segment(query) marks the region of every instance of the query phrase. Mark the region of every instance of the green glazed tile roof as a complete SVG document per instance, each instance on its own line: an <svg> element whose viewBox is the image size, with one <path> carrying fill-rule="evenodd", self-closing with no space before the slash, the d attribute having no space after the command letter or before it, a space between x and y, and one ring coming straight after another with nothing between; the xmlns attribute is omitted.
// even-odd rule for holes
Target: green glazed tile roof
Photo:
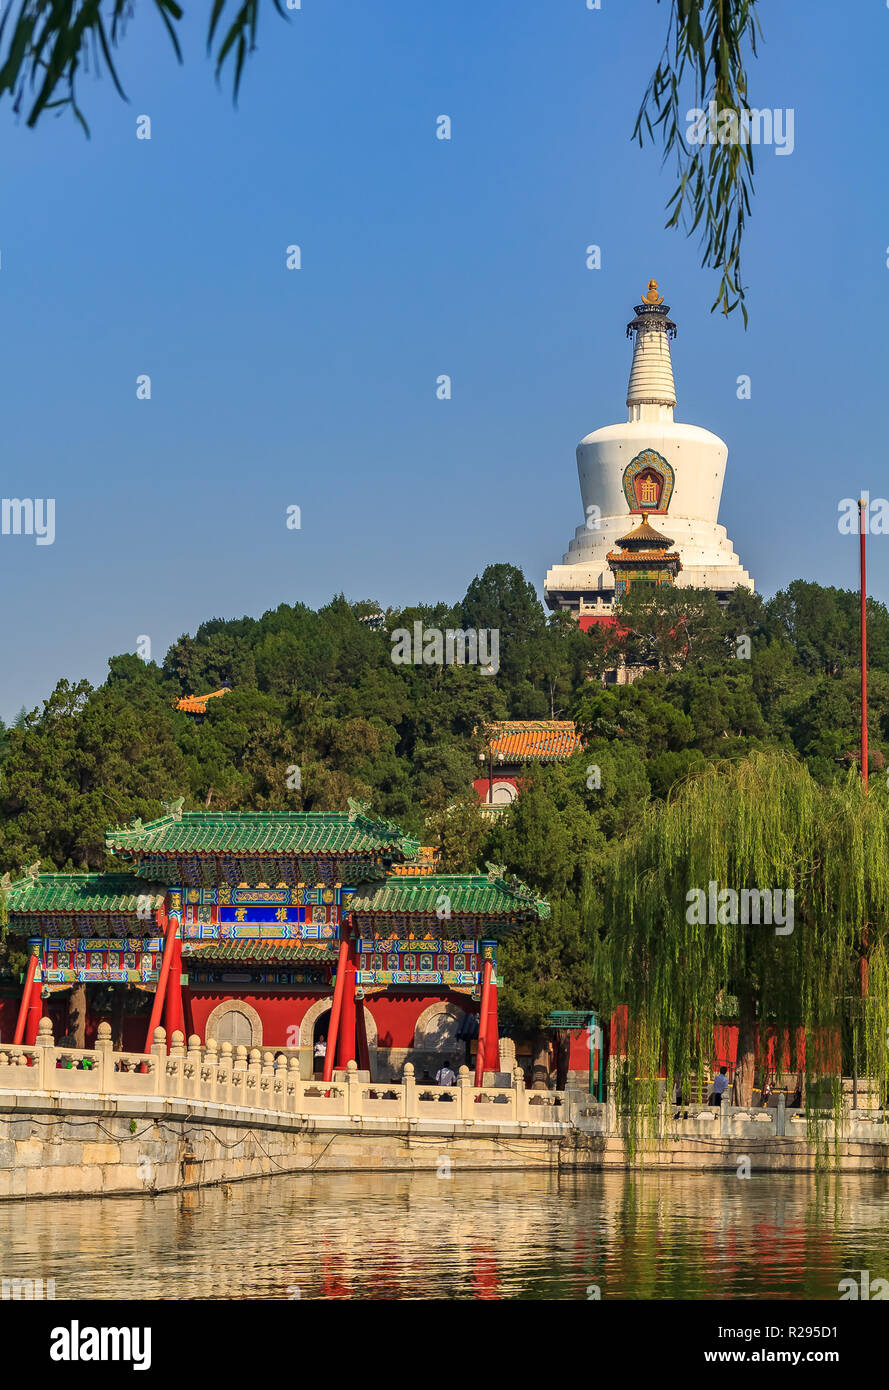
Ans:
<svg viewBox="0 0 889 1390"><path fill-rule="evenodd" d="M339 944L334 941L316 944L298 940L284 941L253 941L241 939L233 941L204 940L183 942L182 953L184 958L226 962L247 962L253 960L265 962L291 962L327 964L336 960Z"/></svg>
<svg viewBox="0 0 889 1390"><path fill-rule="evenodd" d="M447 895L451 915L473 915L496 918L525 917L548 918L550 911L549 904L544 900L536 898L529 888L517 879L507 876L499 866L488 866L488 875L465 875L393 876L384 883L362 887L351 899L350 910L360 913L398 914L422 913L434 914L442 904L442 895Z"/></svg>
<svg viewBox="0 0 889 1390"><path fill-rule="evenodd" d="M47 873L34 876L28 875L5 888L6 905L10 915L33 913L76 913L135 914L147 904L153 912L164 904L164 886L146 882L131 874Z"/></svg>
<svg viewBox="0 0 889 1390"><path fill-rule="evenodd" d="M170 806L166 817L144 824L138 819L129 826L106 831L106 849L138 857L148 855L360 855L394 853L412 859L419 851L419 841L411 839L395 824L369 815L367 808L350 800L349 812L295 812L291 813L183 811L178 803Z"/></svg>

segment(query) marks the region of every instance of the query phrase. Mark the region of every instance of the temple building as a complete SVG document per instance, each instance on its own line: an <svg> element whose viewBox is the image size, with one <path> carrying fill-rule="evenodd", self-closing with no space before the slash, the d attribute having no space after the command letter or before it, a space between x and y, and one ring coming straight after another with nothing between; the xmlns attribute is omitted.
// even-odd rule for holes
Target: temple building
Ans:
<svg viewBox="0 0 889 1390"><path fill-rule="evenodd" d="M584 437L576 451L584 518L560 563L547 572L544 588L548 607L575 612L583 625L609 615L632 568L621 554L636 545L627 529L635 518L655 534L648 518L662 518L678 560L648 567L656 582L711 589L725 602L735 587L754 588L753 580L742 566L718 517L728 451L725 443L706 429L674 421L676 398L670 347L677 329L653 279L626 332L635 341L627 395L628 422L605 426ZM658 541L647 548L663 549Z"/></svg>
<svg viewBox="0 0 889 1390"><path fill-rule="evenodd" d="M567 760L583 745L573 720L532 720L528 721L494 721L483 726L484 741L477 757L481 766L479 777L475 779L473 785L484 810L495 814L507 808L518 797L523 777L530 766Z"/></svg>
<svg viewBox="0 0 889 1390"><path fill-rule="evenodd" d="M643 512L643 520L617 542L618 550L609 552L607 560L614 577L614 595L618 601L632 586L651 588L674 583L681 568L679 553L670 549L674 542L657 531L649 524L647 514Z"/></svg>
<svg viewBox="0 0 889 1390"><path fill-rule="evenodd" d="M202 722L207 712L207 701L221 697L231 692L231 687L225 686L218 690L201 695L192 695L184 696L176 702L175 709L195 717L196 722Z"/></svg>
<svg viewBox="0 0 889 1390"><path fill-rule="evenodd" d="M147 1051L157 1025L164 1024L169 1045L173 1033L298 1055L305 1078L318 1066L316 1046L324 1037L323 1080L353 1059L372 1079L391 1080L409 1059L420 1073L447 1058L458 1066L474 1059L477 1082L501 1069L497 1002L497 951L500 941L550 911L528 888L493 865L485 876L438 874L434 853L354 801L347 812L283 813L184 811L180 800L160 819L107 831L106 849L127 871L41 874L37 864L16 882L3 881L10 933L28 939L28 965L13 1028L8 1013L2 1015L3 1041L34 1043L44 1008L64 1028L74 990L83 1002L81 1029L87 1042L111 993L119 1000L120 1043L126 1050Z"/></svg>

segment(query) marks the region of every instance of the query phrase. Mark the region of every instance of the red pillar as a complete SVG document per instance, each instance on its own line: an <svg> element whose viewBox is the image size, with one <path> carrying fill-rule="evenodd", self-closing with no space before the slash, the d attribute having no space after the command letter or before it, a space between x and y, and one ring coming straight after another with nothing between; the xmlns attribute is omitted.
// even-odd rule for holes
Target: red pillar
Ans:
<svg viewBox="0 0 889 1390"><path fill-rule="evenodd" d="M343 936L340 941L336 978L333 997L322 1078L326 1083L332 1079L343 999L346 982L349 942L347 937Z"/></svg>
<svg viewBox="0 0 889 1390"><path fill-rule="evenodd" d="M178 934L173 938L164 1006L164 1026L166 1031L168 1046L172 1043L173 1033L177 1031L184 1035L185 1025L181 980L182 964L181 943Z"/></svg>
<svg viewBox="0 0 889 1390"><path fill-rule="evenodd" d="M868 739L867 716L867 642L866 619L866 528L867 522L864 499L860 499L858 504L859 509L860 557L860 636L861 658L861 745L860 752L861 774L865 793L868 789Z"/></svg>
<svg viewBox="0 0 889 1390"><path fill-rule="evenodd" d="M488 1018L488 1026L486 1042L485 1070L499 1072L500 1068L498 1006L498 992L497 985L492 976L490 991L491 999Z"/></svg>
<svg viewBox="0 0 889 1390"><path fill-rule="evenodd" d="M39 991L34 991L34 979L39 961L39 945L35 944L31 946L16 1025L13 1040L14 1046L22 1043L26 1025L29 1020L32 993L37 993L39 998ZM36 1041L36 1029L34 1037L26 1040L29 1044Z"/></svg>
<svg viewBox="0 0 889 1390"><path fill-rule="evenodd" d="M41 996L41 988L35 980L32 986L25 1027L24 1041L27 1046L36 1043L39 1031L39 1024L43 1016L43 1002Z"/></svg>
<svg viewBox="0 0 889 1390"><path fill-rule="evenodd" d="M346 966L342 1008L337 1045L337 1068L345 1068L349 1060L354 1060L356 1023L355 994L355 956L353 944L351 940L348 944L348 957Z"/></svg>
<svg viewBox="0 0 889 1390"><path fill-rule="evenodd" d="M482 1087L487 1053L489 1023L491 983L493 968L493 962L490 948L486 948L483 969L483 974L479 1021L479 1034L477 1047L475 1076L474 1083L476 1087Z"/></svg>
<svg viewBox="0 0 889 1390"><path fill-rule="evenodd" d="M171 964L180 919L177 914L168 917L163 955L148 1026L144 1052L149 1052L153 1044L154 1031L159 1025L171 968ZM170 1038L168 1031L167 1042L169 1047Z"/></svg>

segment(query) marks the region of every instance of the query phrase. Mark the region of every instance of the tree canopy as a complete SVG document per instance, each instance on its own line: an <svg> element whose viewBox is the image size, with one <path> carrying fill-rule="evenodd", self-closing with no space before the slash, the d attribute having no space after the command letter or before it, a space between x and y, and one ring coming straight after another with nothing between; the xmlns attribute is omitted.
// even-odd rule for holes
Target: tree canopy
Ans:
<svg viewBox="0 0 889 1390"><path fill-rule="evenodd" d="M503 1012L522 1027L539 1028L552 1008L602 1007L604 986L595 962L615 923L604 906L617 854L643 824L695 787L711 787L706 774L766 754L787 759L818 789L843 788L858 756L858 672L852 632L855 594L798 581L770 600L738 593L725 608L691 590L624 600L616 614L628 655L648 665L632 685L603 684L601 675L615 659L599 630L584 634L567 614L547 615L521 571L498 562L471 581L462 600L386 610L380 627L361 620L380 611L373 599L352 604L341 594L316 612L300 602L280 605L257 618L211 619L176 640L158 664L125 652L111 658L103 685L61 679L40 708L22 714L0 735L0 869L16 876L37 859L55 870L113 868L103 847L106 826L163 814L163 802L183 796L188 807L221 809L342 809L353 795L440 850L444 872L484 871L486 862L504 864L552 902L552 917L505 948ZM482 771L483 724L497 719L576 719L586 746L566 762L527 768L516 805L495 818L482 814L472 784ZM501 634L501 668L490 675L475 665L394 664L392 633L417 621L429 628L497 627ZM889 740L889 615L881 604L869 602L871 681L869 716L872 775L882 767ZM181 696L215 691L225 684L232 692L210 703L201 722L174 707ZM871 775L873 805L885 799L884 778Z"/></svg>

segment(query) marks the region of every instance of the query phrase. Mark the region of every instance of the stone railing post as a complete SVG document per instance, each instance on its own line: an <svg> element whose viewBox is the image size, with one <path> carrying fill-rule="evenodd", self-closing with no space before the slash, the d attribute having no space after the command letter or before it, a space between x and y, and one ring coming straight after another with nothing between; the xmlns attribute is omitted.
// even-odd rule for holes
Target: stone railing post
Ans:
<svg viewBox="0 0 889 1390"><path fill-rule="evenodd" d="M36 1044L40 1050L37 1055L37 1074L35 1079L37 1088L44 1090L53 1089L53 1076L57 1056L52 1031L52 1021L48 1018L41 1018L38 1024L38 1032Z"/></svg>
<svg viewBox="0 0 889 1390"><path fill-rule="evenodd" d="M473 1111L474 1097L472 1092L473 1084L473 1079L468 1067L464 1064L459 1069L457 1083L459 1090L459 1116L461 1120L469 1121L474 1118Z"/></svg>
<svg viewBox="0 0 889 1390"><path fill-rule="evenodd" d="M287 1058L283 1054L275 1058L273 1065L273 1075L271 1104L273 1109L280 1111L288 1110L287 1075L288 1071Z"/></svg>
<svg viewBox="0 0 889 1390"><path fill-rule="evenodd" d="M233 1103L232 1077L234 1064L232 1044L225 1040L220 1046L217 1072L216 1099L221 1103Z"/></svg>
<svg viewBox="0 0 889 1390"><path fill-rule="evenodd" d="M403 1069L402 1079L403 1095L403 1117L408 1118L417 1118L415 1069L413 1063L405 1062Z"/></svg>
<svg viewBox="0 0 889 1390"><path fill-rule="evenodd" d="M198 1098L200 1093L201 1053L199 1035L193 1034L188 1037L187 1053L183 1065L183 1095L192 1098Z"/></svg>
<svg viewBox="0 0 889 1390"><path fill-rule="evenodd" d="M209 1039L205 1046L200 1074L201 1086L198 1094L206 1095L206 1098L215 1101L217 1097L218 1069L218 1045L214 1039Z"/></svg>
<svg viewBox="0 0 889 1390"><path fill-rule="evenodd" d="M181 1031L177 1030L172 1033L169 1055L167 1060L168 1090L168 1095L177 1097L183 1094L183 1077L185 1057L185 1037Z"/></svg>
<svg viewBox="0 0 889 1390"><path fill-rule="evenodd" d="M786 1132L786 1095L783 1090L778 1094L778 1099L775 1116L775 1132L776 1136L784 1136Z"/></svg>
<svg viewBox="0 0 889 1390"><path fill-rule="evenodd" d="M291 1056L286 1070L286 1109L295 1114L301 1112L303 1092L303 1084L301 1076L301 1064L299 1056Z"/></svg>
<svg viewBox="0 0 889 1390"><path fill-rule="evenodd" d="M348 1060L346 1067L346 1094L347 1112L351 1118L361 1117L363 1113L362 1085L357 1076L357 1063L353 1060Z"/></svg>
<svg viewBox="0 0 889 1390"><path fill-rule="evenodd" d="M258 1090L259 1098L258 1103L265 1108L273 1108L274 1104L273 1086L275 1069L274 1057L272 1053L267 1051L262 1056L260 1080Z"/></svg>
<svg viewBox="0 0 889 1390"><path fill-rule="evenodd" d="M260 1049L254 1048L249 1051L246 1079L246 1105L256 1108L260 1105L260 1088L259 1084L262 1068L262 1058Z"/></svg>
<svg viewBox="0 0 889 1390"><path fill-rule="evenodd" d="M618 1120L616 1099L618 1092L619 1060L615 1054L608 1059L608 1074L606 1100L605 1132L609 1135L617 1133L618 1129Z"/></svg>
<svg viewBox="0 0 889 1390"><path fill-rule="evenodd" d="M528 1121L527 1096L523 1069L517 1064L513 1070L513 1095L514 1117L518 1121Z"/></svg>
<svg viewBox="0 0 889 1390"><path fill-rule="evenodd" d="M159 1095L168 1095L166 1068L167 1057L166 1036L166 1030L160 1026L154 1029L151 1051L154 1062L155 1093Z"/></svg>
<svg viewBox="0 0 889 1390"><path fill-rule="evenodd" d="M101 1094L106 1094L114 1089L114 1063L113 1056L114 1052L110 1026L107 1021L103 1021L98 1024L96 1045L95 1050L97 1054L96 1063L96 1090Z"/></svg>
<svg viewBox="0 0 889 1390"><path fill-rule="evenodd" d="M248 1103L248 1057L246 1045L240 1044L235 1046L232 1073L232 1097L233 1103L243 1106Z"/></svg>

